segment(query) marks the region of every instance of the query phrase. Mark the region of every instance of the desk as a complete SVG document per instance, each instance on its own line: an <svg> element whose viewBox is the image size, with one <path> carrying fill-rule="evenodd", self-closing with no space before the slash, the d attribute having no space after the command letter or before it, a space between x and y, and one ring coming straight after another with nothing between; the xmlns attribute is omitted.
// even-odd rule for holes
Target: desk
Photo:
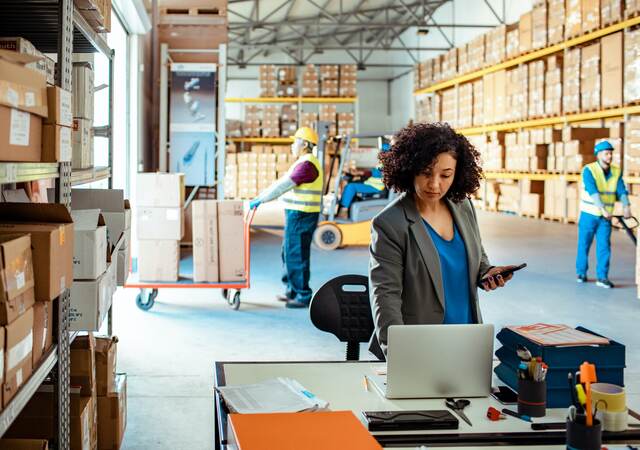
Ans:
<svg viewBox="0 0 640 450"><path fill-rule="evenodd" d="M311 392L329 402L330 410L352 410L357 417L361 419L361 411L392 410L446 409L443 399L416 399L400 400L383 398L372 385L367 392L363 386L363 374L373 375L376 369L384 367L384 363L359 361L350 362L217 362L215 366L214 385L219 386L256 383L274 377L287 377L295 379ZM420 446L445 446L469 449L494 445L507 446L517 445L519 450L527 449L564 448L565 431L551 431L533 432L529 423L510 417L498 422L491 422L485 416L488 407L493 406L499 409L503 407L493 397L471 399L471 406L464 411L475 426L471 427L461 420L459 430L413 431L374 433L375 438L385 447L413 449ZM216 391L215 398L216 448L225 449L227 429L227 413ZM620 433L604 433L603 441L614 444L640 442L640 428ZM539 423L564 421L566 409L548 409L546 417L534 420ZM628 394L628 404L636 410L640 409L640 394ZM629 423L639 423L631 418Z"/></svg>

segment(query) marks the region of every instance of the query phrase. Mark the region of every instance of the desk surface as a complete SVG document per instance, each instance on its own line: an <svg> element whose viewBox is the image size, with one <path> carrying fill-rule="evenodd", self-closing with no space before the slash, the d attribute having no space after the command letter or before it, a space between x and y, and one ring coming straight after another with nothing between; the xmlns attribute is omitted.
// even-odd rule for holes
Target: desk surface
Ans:
<svg viewBox="0 0 640 450"><path fill-rule="evenodd" d="M446 409L443 399L387 399L381 396L374 387L370 386L368 392L363 385L363 375L374 375L376 369L383 368L384 362L259 362L255 363L225 362L216 363L215 374L215 386L255 383L275 377L289 377L295 379L311 392L329 402L330 410L351 410L362 422L361 411L402 410L421 410ZM507 444L512 443L533 444L532 438L541 438L534 447L517 446L518 450L546 448L542 444L555 444L559 433L565 433L556 431L533 432L529 423L512 417L496 422L489 421L485 415L488 407L493 406L499 409L505 407L491 397L471 399L471 405L464 410L473 424L473 428L460 419L459 430L434 430L428 432L429 440L425 445L433 445L433 439L441 440L440 445L469 445L468 449L490 442ZM394 444L395 448L416 448L417 443L424 442L425 431L417 431L409 432L394 432L374 433L375 437L384 436L396 436L402 440ZM548 409L546 417L534 420L538 423L565 421L566 409ZM628 394L628 403L631 408L640 411L640 394ZM640 428L629 433L629 439L638 442L640 438ZM218 421L219 430L226 431L226 425ZM550 439L555 435L556 441L544 442L544 439ZM630 418L630 423L638 423L635 419ZM516 405L510 405L509 409L516 409ZM401 442L407 437L406 446ZM221 417L225 423L227 417Z"/></svg>

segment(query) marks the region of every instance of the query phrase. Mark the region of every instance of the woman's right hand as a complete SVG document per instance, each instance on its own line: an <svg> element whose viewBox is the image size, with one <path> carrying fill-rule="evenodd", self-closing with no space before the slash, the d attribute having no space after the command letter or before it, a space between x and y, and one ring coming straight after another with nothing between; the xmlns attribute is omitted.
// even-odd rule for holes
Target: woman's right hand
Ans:
<svg viewBox="0 0 640 450"><path fill-rule="evenodd" d="M501 275L501 273L509 270L515 268L515 266L497 266L499 267L494 267L487 272L482 279L483 281L480 285L483 290L488 291L492 291L504 286L508 281L512 279L514 273L511 273L505 276Z"/></svg>

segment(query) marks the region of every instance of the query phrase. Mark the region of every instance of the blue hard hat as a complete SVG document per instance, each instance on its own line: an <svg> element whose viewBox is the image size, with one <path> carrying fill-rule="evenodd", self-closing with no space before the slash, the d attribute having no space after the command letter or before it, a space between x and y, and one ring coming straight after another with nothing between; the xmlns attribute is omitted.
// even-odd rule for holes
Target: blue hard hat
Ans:
<svg viewBox="0 0 640 450"><path fill-rule="evenodd" d="M594 154L598 155L598 152L606 150L614 150L613 146L611 145L609 141L604 140L595 145L594 152Z"/></svg>

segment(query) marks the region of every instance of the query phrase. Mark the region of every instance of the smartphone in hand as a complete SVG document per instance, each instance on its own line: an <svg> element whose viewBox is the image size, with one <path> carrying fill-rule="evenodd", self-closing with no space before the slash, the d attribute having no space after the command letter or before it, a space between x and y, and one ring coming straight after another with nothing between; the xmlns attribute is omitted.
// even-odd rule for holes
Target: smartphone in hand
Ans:
<svg viewBox="0 0 640 450"><path fill-rule="evenodd" d="M505 277L509 275L526 267L527 267L527 263L523 263L523 264L516 266L493 275L491 275L495 278L499 275ZM488 282L488 278L482 278L478 283L478 287L483 287L483 284Z"/></svg>

